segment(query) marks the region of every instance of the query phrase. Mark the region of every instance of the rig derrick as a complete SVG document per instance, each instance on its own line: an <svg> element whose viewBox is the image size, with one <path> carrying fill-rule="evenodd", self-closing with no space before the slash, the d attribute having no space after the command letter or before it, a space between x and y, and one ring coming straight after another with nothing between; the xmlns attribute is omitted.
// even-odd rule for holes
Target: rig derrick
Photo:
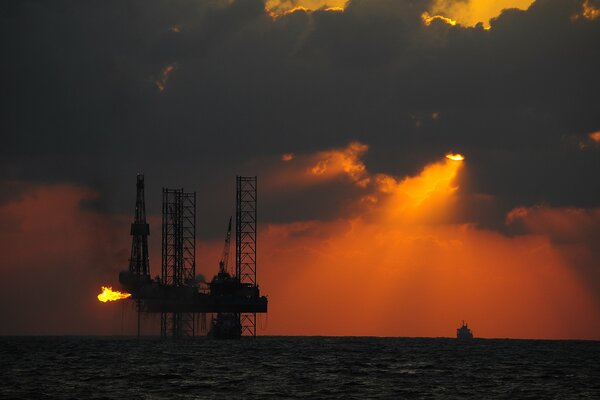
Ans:
<svg viewBox="0 0 600 400"><path fill-rule="evenodd" d="M153 280L150 276L147 237L150 231L145 215L144 188L144 175L138 175L135 219L131 227L132 243L132 253L128 270L120 273L119 281L136 303L138 312L138 336L140 313L155 313L161 315L161 337L196 337L196 321L204 322L207 314L213 315L209 336L226 339L244 336L256 336L256 313L267 313L268 298L260 295L256 277L257 200L257 177L237 177L236 204L236 258L235 274L231 275L228 270L228 263L231 232L231 218L229 225L218 273L210 282L205 282L196 274L195 251L196 230L195 226L196 194L185 192L181 189L163 189L162 226L162 275Z"/></svg>

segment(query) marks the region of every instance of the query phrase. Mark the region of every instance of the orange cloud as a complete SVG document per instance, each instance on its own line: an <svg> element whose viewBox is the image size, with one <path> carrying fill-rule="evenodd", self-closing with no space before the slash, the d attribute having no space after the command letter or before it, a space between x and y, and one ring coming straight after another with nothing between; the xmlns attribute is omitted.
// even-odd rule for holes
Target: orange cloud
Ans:
<svg viewBox="0 0 600 400"><path fill-rule="evenodd" d="M261 291L269 296L270 317L260 320L261 334L416 336L452 336L460 320L466 319L478 337L600 338L600 311L597 239L600 235L600 209L554 208L542 206L516 208L506 215L510 227L522 226L523 234L510 237L469 224L451 222L457 206L461 206L465 188L458 185L470 164L441 157L410 177L370 173L362 159L369 146L356 142L342 148L298 156L291 164L275 160L284 173L306 177L303 185L324 184L338 176L354 187L353 212L328 221L303 221L261 224L259 240L259 280ZM131 216L106 216L80 205L95 198L93 191L73 185L39 185L26 189L23 195L0 205L0 241L5 259L1 270L10 277L1 288L7 300L2 309L12 323L2 333L86 333L109 334L120 333L122 305L102 305L95 298L99 284L115 282L117 272L126 266L130 239L127 234ZM222 239L198 242L198 272L209 277L217 271ZM160 234L151 236L152 260L160 260ZM323 160L329 160L322 175L315 175L310 169ZM39 304L31 292L44 299L44 315L39 315ZM279 181L280 185L296 186L294 178ZM159 227L161 222L155 217L150 226ZM366 178L370 181L364 187L357 184ZM150 264L155 275L160 266Z"/></svg>
<svg viewBox="0 0 600 400"><path fill-rule="evenodd" d="M600 6L596 4L593 4L591 0L585 0L583 4L583 9L582 13L583 17L589 20L594 20L600 17Z"/></svg>
<svg viewBox="0 0 600 400"><path fill-rule="evenodd" d="M375 224L356 219L328 223L316 222L299 230L295 225L270 225L261 238L263 244L261 284L269 294L271 310L268 333L273 334L357 335L398 336L452 336L459 321L466 318L479 337L597 338L600 321L597 306L559 255L542 236L510 239L496 233L478 230L470 226L443 226L431 227Z"/></svg>
<svg viewBox="0 0 600 400"><path fill-rule="evenodd" d="M267 192L279 192L293 181L295 190L312 185L326 183L333 180L347 180L363 191L360 198L347 201L349 209L368 214L373 218L436 219L443 218L449 214L449 206L455 204L451 196L458 188L454 181L463 164L464 156L449 153L450 157L442 158L437 162L425 166L418 176L399 178L386 174L371 174L362 160L370 146L360 142L351 142L346 147L317 152L313 154L293 156L294 163L285 163L264 179ZM386 208L381 208L382 203L394 205ZM370 207L376 203L377 207Z"/></svg>
<svg viewBox="0 0 600 400"><path fill-rule="evenodd" d="M575 208L571 207L554 208L546 206L536 206L532 207L519 207L512 210L507 216L507 222L509 226L522 230L530 234L545 237L551 242L552 247L556 249L572 270L576 271L584 285L595 295L597 302L600 298L600 259L600 249L598 245L600 238L600 208L590 209Z"/></svg>
<svg viewBox="0 0 600 400"><path fill-rule="evenodd" d="M433 21L438 20L439 20L450 25L455 26L457 23L457 21L443 16L441 15L431 15L427 12L424 12L421 16L422 20L426 26L430 26Z"/></svg>
<svg viewBox="0 0 600 400"><path fill-rule="evenodd" d="M346 178L360 188L368 190L365 195L372 195L377 202L382 194L400 193L416 202L421 202L434 193L438 193L443 190L450 191L455 189L447 187L454 178L461 165L460 160L464 160L464 156L451 154L446 159L425 167L419 177L409 177L399 180L389 175L381 174L373 176L367 169L362 159L370 147L362 142L351 142L346 147L318 152L314 154L296 156L291 153L287 153L282 156L283 161L295 160L294 165L280 171L280 173L266 178L268 185L277 185L292 181L297 185L308 185L332 180L341 177Z"/></svg>
<svg viewBox="0 0 600 400"><path fill-rule="evenodd" d="M360 187L366 187L370 181L366 168L360 157L368 150L368 146L359 142L352 142L346 148L338 150L334 150L318 153L316 156L316 161L309 170L311 174L318 177L330 178L343 174L347 176Z"/></svg>
<svg viewBox="0 0 600 400"><path fill-rule="evenodd" d="M163 68L158 79L155 82L156 85L160 92L164 92L166 90L166 86L168 81L171 74L175 69L176 68L175 64L170 64Z"/></svg>
<svg viewBox="0 0 600 400"><path fill-rule="evenodd" d="M599 148L597 147L600 146L600 131L595 131L586 135L586 137L579 139L576 143L580 150L585 151L595 148Z"/></svg>
<svg viewBox="0 0 600 400"><path fill-rule="evenodd" d="M411 336L452 336L460 319L467 319L479 337L598 338L600 315L597 305L557 250L542 236L505 237L497 233L479 230L469 225L444 225L434 226L372 223L358 217L357 219L267 226L261 239L263 246L263 268L261 285L269 292L270 310L268 334Z"/></svg>
<svg viewBox="0 0 600 400"><path fill-rule="evenodd" d="M468 0L464 1L442 0L434 0L428 11L422 15L423 22L429 26L434 20L438 19L452 25L460 25L468 27L472 27L480 23L488 30L490 26L489 21L493 18L497 17L505 9L515 8L523 10L527 9L535 0L497 0L493 1L487 0Z"/></svg>
<svg viewBox="0 0 600 400"><path fill-rule="evenodd" d="M375 180L379 194L374 195L376 207L371 211L381 223L393 223L422 222L443 219L454 206L454 196L458 189L455 180L463 164L449 159L443 159L438 162L427 165L417 176L404 178L400 180L388 175L382 174L377 175Z"/></svg>
<svg viewBox="0 0 600 400"><path fill-rule="evenodd" d="M574 20L581 19L581 18L589 20L594 20L600 17L600 5L597 0L596 1L590 0L585 0L582 4L581 12L572 16L571 19Z"/></svg>
<svg viewBox="0 0 600 400"><path fill-rule="evenodd" d="M512 223L527 218L528 228L521 236L510 237L472 225L451 222L457 207L462 207L458 181L468 164L443 158L426 166L415 176L397 177L386 174L371 175L360 158L367 150L367 145L356 143L343 149L322 152L306 157L318 165L314 174L348 176L353 184L365 178L371 179L354 200L353 212L334 221L301 221L284 224L269 224L261 229L261 286L269 296L271 309L267 334L417 336L452 336L460 320L466 319L479 337L599 338L600 320L599 300L578 270L577 260L589 254L589 245L570 246L568 256L556 238L578 243L594 227L600 227L600 218L588 211L553 211L532 219L537 209L522 208L513 210L506 218ZM341 166L346 162L359 168L348 168L359 173L355 178ZM319 166L318 161L331 160Z"/></svg>
<svg viewBox="0 0 600 400"><path fill-rule="evenodd" d="M7 278L0 282L0 290L3 294L3 301L0 305L0 313L12 323L0 326L0 334L113 334L121 332L121 314L127 311L121 307L103 306L96 298L99 286L104 283L116 283L118 271L126 268L129 255L130 239L127 228L131 222L131 215L112 215L99 213L83 205L97 198L97 194L87 188L71 184L37 185L24 184L21 195L0 205L0 250L3 255L0 271ZM159 260L159 247L154 259ZM154 272L158 266L153 264Z"/></svg>
<svg viewBox="0 0 600 400"><path fill-rule="evenodd" d="M562 208L553 208L545 206L535 206L531 207L516 207L508 213L506 220L508 225L522 224L528 232L539 234L543 234L547 236L557 243L580 243L589 240L595 240L596 236L600 236L600 209Z"/></svg>
<svg viewBox="0 0 600 400"><path fill-rule="evenodd" d="M347 179L359 187L365 188L371 183L371 178L361 158L368 150L368 146L359 142L352 142L344 148L333 149L309 154L301 154L287 153L283 154L276 164L272 164L266 168L271 172L267 176L263 176L261 187L268 192L277 190L293 181L296 189L319 183L324 183L337 179ZM294 163L288 162L283 163L279 161L290 161L294 159Z"/></svg>
<svg viewBox="0 0 600 400"><path fill-rule="evenodd" d="M455 161L462 161L465 159L463 155L455 153L447 153L445 157L450 160Z"/></svg>
<svg viewBox="0 0 600 400"><path fill-rule="evenodd" d="M265 4L265 11L273 18L277 18L298 11L310 12L317 10L323 10L327 11L340 12L344 10L349 0L267 0Z"/></svg>
<svg viewBox="0 0 600 400"><path fill-rule="evenodd" d="M294 159L294 154L292 153L286 153L282 155L281 158L282 161L290 161Z"/></svg>

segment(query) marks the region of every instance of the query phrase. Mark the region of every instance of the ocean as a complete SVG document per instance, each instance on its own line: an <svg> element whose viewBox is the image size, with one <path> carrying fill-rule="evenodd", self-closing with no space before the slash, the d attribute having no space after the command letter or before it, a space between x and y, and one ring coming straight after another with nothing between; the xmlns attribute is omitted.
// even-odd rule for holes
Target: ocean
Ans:
<svg viewBox="0 0 600 400"><path fill-rule="evenodd" d="M1 398L14 399L276 399L284 398L334 399L459 399L600 399L600 342L586 341L500 340L478 339L463 344L453 339L434 338L308 337L261 337L236 341L219 341L202 338L177 341L152 338L97 337L0 337Z"/></svg>

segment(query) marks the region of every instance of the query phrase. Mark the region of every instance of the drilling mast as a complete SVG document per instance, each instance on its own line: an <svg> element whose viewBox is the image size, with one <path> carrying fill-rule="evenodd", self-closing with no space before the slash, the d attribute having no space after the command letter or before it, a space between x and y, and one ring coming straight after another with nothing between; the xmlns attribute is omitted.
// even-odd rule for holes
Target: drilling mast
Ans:
<svg viewBox="0 0 600 400"><path fill-rule="evenodd" d="M236 176L236 276L239 280L240 284L254 288L258 292L256 273L256 253L257 231L257 176L252 177ZM239 313L239 319L242 330L242 336L256 336L256 313Z"/></svg>
<svg viewBox="0 0 600 400"><path fill-rule="evenodd" d="M131 225L131 229L130 233L132 237L131 255L129 261L129 273L138 278L143 278L150 277L148 250L148 245L149 225L146 221L146 216L144 190L144 174L138 174L136 187L137 191L134 221Z"/></svg>
<svg viewBox="0 0 600 400"><path fill-rule="evenodd" d="M136 200L134 221L131 225L130 233L132 237L131 255L129 261L129 273L138 283L144 281L150 280L149 260L148 251L148 245L149 225L146 220L145 200L144 189L144 174L137 174L136 193ZM136 301L137 317L137 336L140 337L140 328L141 304L139 300Z"/></svg>
<svg viewBox="0 0 600 400"><path fill-rule="evenodd" d="M242 336L256 336L256 313L267 313L268 299L260 294L256 276L257 200L257 177L237 177L235 241L235 267L230 275L228 268L232 231L232 218L230 218L222 255L219 264L219 273L209 282L196 275L195 249L196 245L196 194L185 192L181 189L163 189L162 218L162 276L151 280L148 259L148 243L149 227L146 221L143 175L138 175L135 218L131 226L132 250L129 269L119 272L119 282L138 306L138 336L141 312L160 314L161 336L181 337L195 336L197 315L213 314L209 336L220 339L236 339Z"/></svg>
<svg viewBox="0 0 600 400"><path fill-rule="evenodd" d="M163 188L162 253L162 276L161 283L168 287L181 288L192 285L196 274L195 253L195 244L196 232L195 227L196 193L187 193L180 189L171 189ZM174 311L176 312L162 312L161 317L161 337L169 336L178 337L195 336L195 317L194 313Z"/></svg>

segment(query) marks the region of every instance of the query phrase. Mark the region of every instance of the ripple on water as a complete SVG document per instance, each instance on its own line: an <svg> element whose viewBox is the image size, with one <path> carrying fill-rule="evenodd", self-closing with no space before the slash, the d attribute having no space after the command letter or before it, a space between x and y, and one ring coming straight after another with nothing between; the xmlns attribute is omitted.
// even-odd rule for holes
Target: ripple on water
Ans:
<svg viewBox="0 0 600 400"><path fill-rule="evenodd" d="M470 344L459 344L449 339L264 337L236 342L215 342L203 339L180 343L152 339L134 340L115 338L2 337L1 341L2 379L0 398L149 398L153 399L213 397L278 398L571 398L600 398L599 342L563 341L478 340Z"/></svg>

